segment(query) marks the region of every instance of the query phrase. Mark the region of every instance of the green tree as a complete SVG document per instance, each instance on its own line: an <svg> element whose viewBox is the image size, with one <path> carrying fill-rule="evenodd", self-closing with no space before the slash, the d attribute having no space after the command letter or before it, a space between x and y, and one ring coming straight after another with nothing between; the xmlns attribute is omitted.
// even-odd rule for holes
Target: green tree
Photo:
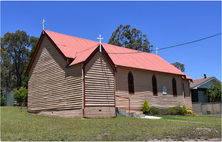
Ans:
<svg viewBox="0 0 222 142"><path fill-rule="evenodd" d="M150 108L147 100L145 100L143 106L143 112L144 114L148 114L150 110Z"/></svg>
<svg viewBox="0 0 222 142"><path fill-rule="evenodd" d="M176 62L174 63L170 63L179 69L183 72L185 71L185 69L184 64L178 63L180 62Z"/></svg>
<svg viewBox="0 0 222 142"><path fill-rule="evenodd" d="M1 91L0 100L1 98L1 106L4 106L5 104L5 97L3 95L3 91L2 87L0 87Z"/></svg>
<svg viewBox="0 0 222 142"><path fill-rule="evenodd" d="M11 89L13 85L14 87L14 84L13 84L15 81L15 76L11 75L13 74L12 65L10 61L9 62L9 57L7 53L1 48L1 54L0 58L1 62L0 60L1 70L1 87L5 89L7 93L7 91L10 91L10 87Z"/></svg>
<svg viewBox="0 0 222 142"><path fill-rule="evenodd" d="M12 87L15 88L15 87L18 88L21 86L22 86L22 76L24 73L25 64L26 64L28 57L29 51L28 47L32 45L34 42L36 38L36 37L31 36L31 37L24 31L17 30L15 33L10 33L8 32L3 35L5 36L1 38L1 47L3 51L5 51L11 64L11 71L12 71L9 77L14 79L15 82L13 83Z"/></svg>
<svg viewBox="0 0 222 142"><path fill-rule="evenodd" d="M140 31L135 28L131 29L130 26L130 25L123 26L121 23L121 25L117 27L117 28L112 34L112 35L109 40L108 43L114 45L121 46L127 48L133 49L146 52L150 52L153 45L150 45L150 43L147 38L147 36Z"/></svg>
<svg viewBox="0 0 222 142"><path fill-rule="evenodd" d="M185 104L184 103L182 108L184 109L186 115L187 113L187 109Z"/></svg>
<svg viewBox="0 0 222 142"><path fill-rule="evenodd" d="M207 97L210 102L222 102L221 95L222 91L221 93L222 84L216 81L214 81L214 83L210 85L208 89L207 90Z"/></svg>
<svg viewBox="0 0 222 142"><path fill-rule="evenodd" d="M17 102L21 102L26 101L27 103L27 89L22 87L19 89L14 89L14 95L15 93L14 98Z"/></svg>
<svg viewBox="0 0 222 142"><path fill-rule="evenodd" d="M30 50L28 57L28 60L25 66L24 72L24 74L30 61L36 46L37 46L38 40L40 39L36 38L34 44L32 46L31 52ZM25 77L23 74L23 82L22 80L23 87L27 88L28 86L28 76Z"/></svg>

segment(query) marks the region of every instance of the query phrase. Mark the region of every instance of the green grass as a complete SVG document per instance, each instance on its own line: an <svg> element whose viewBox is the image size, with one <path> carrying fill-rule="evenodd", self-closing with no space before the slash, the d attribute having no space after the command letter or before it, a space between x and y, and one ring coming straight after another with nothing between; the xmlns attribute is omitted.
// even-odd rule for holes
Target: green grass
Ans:
<svg viewBox="0 0 222 142"><path fill-rule="evenodd" d="M16 107L1 107L1 140L6 141L14 141L12 140L20 141L66 141L112 141L131 141L160 140L183 140L183 138L192 139L203 139L205 140L213 138L221 138L221 117L209 116L171 116L173 117L164 116L163 119L157 120L144 119L136 118L128 118L124 117L112 118L86 119L78 118L62 118L42 116L30 114L26 112L26 108L24 108L22 112Z"/></svg>

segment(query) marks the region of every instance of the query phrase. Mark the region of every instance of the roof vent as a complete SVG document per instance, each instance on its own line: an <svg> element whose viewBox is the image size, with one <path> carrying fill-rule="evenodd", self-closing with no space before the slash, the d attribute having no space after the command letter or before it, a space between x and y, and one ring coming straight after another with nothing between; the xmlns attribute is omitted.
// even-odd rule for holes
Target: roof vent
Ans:
<svg viewBox="0 0 222 142"><path fill-rule="evenodd" d="M204 78L207 78L206 75L207 74L204 74Z"/></svg>

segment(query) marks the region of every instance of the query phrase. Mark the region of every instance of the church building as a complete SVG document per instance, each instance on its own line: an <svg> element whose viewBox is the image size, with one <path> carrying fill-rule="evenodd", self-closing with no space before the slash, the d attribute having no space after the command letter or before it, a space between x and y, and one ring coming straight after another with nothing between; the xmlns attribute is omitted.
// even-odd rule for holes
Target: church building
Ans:
<svg viewBox="0 0 222 142"><path fill-rule="evenodd" d="M32 57L26 70L26 74L29 78L28 83L28 102L27 109L29 113L33 113L45 115L50 115L64 117L89 117L93 118L100 117L111 117L115 116L115 108L118 107L119 109L137 113L138 114L142 113L144 99L148 101L150 107L153 106L161 108L167 108L172 107L180 103L181 107L184 103L188 109L192 109L192 104L190 92L190 84L191 78L163 59L158 55L134 50L99 42L62 34L46 30L44 30L41 35Z"/></svg>

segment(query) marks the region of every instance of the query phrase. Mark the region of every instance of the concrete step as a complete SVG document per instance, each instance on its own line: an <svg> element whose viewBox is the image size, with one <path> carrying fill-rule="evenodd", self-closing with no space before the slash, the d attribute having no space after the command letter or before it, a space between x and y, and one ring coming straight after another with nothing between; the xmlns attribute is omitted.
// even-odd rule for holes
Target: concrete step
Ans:
<svg viewBox="0 0 222 142"><path fill-rule="evenodd" d="M145 114L140 114L138 115L137 116L137 117L142 118L146 117L145 116Z"/></svg>
<svg viewBox="0 0 222 142"><path fill-rule="evenodd" d="M134 112L128 112L129 116L132 117L137 117L136 113Z"/></svg>
<svg viewBox="0 0 222 142"><path fill-rule="evenodd" d="M134 112L126 112L126 110L119 110L118 106L117 108L116 106L116 116L119 117L137 117L136 113Z"/></svg>

